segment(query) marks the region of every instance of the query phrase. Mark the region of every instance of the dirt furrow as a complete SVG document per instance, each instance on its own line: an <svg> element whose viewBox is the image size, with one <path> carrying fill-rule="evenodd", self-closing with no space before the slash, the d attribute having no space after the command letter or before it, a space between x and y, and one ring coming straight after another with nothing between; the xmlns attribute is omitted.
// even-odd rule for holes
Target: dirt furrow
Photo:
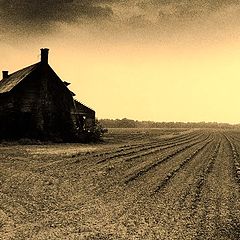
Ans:
<svg viewBox="0 0 240 240"><path fill-rule="evenodd" d="M225 135L225 137L227 140L231 148L231 151L234 163L234 170L236 179L240 184L240 161L239 154L234 143L233 142L229 137Z"/></svg>
<svg viewBox="0 0 240 240"><path fill-rule="evenodd" d="M171 142L175 142L181 140L185 140L193 138L200 135L198 133L193 132L189 134L182 134L182 135L169 138L165 138L153 141L149 141L142 143L137 144L133 144L121 146L117 150L113 151L101 152L93 155L93 157L96 157L103 156L115 153L118 153L122 151L131 150L141 147L144 147L154 145L152 144L157 144L157 145L161 143L162 144L167 143L165 144L170 144Z"/></svg>
<svg viewBox="0 0 240 240"><path fill-rule="evenodd" d="M206 178L201 190L201 195L198 199L193 211L196 231L195 234L195 239L203 240L204 239L239 239L240 235L239 214L239 192L233 178L232 169L233 160L229 143L223 137L223 142L216 157L214 166L213 167Z"/></svg>
<svg viewBox="0 0 240 240"><path fill-rule="evenodd" d="M194 138L188 138L183 140L179 142L176 140L173 142L169 142L162 144L160 143L148 146L145 146L139 149L134 150L129 152L125 152L124 150L119 151L119 153L115 154L113 152L113 155L99 160L98 162L97 160L97 164L104 163L109 160L111 160L117 158L130 156L134 154L135 155L126 160L129 161L132 159L146 155L156 153L161 150L164 149L180 145L186 143L188 143L194 140L198 139L203 135L197 136L192 137ZM138 154L142 152L144 153L140 154ZM145 152L145 151L149 151L150 152ZM100 156L102 156L101 154Z"/></svg>
<svg viewBox="0 0 240 240"><path fill-rule="evenodd" d="M195 142L180 148L173 152L163 158L159 158L149 165L148 165L143 168L138 170L130 175L125 177L125 183L127 184L132 181L145 174L149 171L163 163L175 157L179 154L193 146L194 146L201 143L205 141L209 138L209 136L203 140Z"/></svg>
<svg viewBox="0 0 240 240"><path fill-rule="evenodd" d="M197 149L186 158L175 168L169 173L167 175L156 188L154 191L154 193L158 193L162 188L166 186L169 181L181 170L185 167L201 152L211 141L207 141L209 142L203 143L205 144ZM196 200L200 194L201 190L202 185L203 187L204 182L204 178L205 176L210 170L212 168L213 162L215 159L214 155L211 160L207 166L204 172L200 177L197 182L197 187ZM219 144L218 147L219 149ZM195 200L194 202L196 202Z"/></svg>
<svg viewBox="0 0 240 240"><path fill-rule="evenodd" d="M134 150L143 147L150 146L154 144L158 145L158 144L162 143L160 144L168 143L172 141L185 140L196 137L197 136L200 134L198 131L194 131L186 134L181 134L181 135L168 138L160 138L157 140L152 140L154 139L148 140L144 139L144 141L143 142L127 144L116 147L116 149L113 149L105 151L98 151L88 152L88 157L102 157L114 154L115 153L117 154L127 150ZM78 153L71 155L72 158L81 157L81 156L84 157L85 155L86 154L81 152L79 153Z"/></svg>

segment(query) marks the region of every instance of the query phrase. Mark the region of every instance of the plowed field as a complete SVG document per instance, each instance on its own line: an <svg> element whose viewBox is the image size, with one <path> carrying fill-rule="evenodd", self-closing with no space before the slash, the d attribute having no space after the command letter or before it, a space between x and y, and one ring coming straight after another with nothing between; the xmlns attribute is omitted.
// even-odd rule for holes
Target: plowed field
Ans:
<svg viewBox="0 0 240 240"><path fill-rule="evenodd" d="M197 239L236 240L240 239L240 131L216 130L132 130L119 130L110 131L107 135L105 143L84 145L80 144L34 145L0 144L0 239L115 239Z"/></svg>

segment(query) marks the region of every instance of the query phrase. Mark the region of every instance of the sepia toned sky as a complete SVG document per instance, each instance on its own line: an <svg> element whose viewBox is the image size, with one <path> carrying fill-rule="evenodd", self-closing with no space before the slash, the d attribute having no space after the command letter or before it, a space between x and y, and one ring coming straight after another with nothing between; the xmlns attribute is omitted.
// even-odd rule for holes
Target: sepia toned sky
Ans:
<svg viewBox="0 0 240 240"><path fill-rule="evenodd" d="M167 121L211 121L235 123L240 123L240 2L235 0L88 0L0 0L0 69L12 72L39 61L39 49L43 47L50 48L49 62L61 79L71 82L70 89L76 93L78 99L82 102L96 110L98 118L128 118L140 120Z"/></svg>

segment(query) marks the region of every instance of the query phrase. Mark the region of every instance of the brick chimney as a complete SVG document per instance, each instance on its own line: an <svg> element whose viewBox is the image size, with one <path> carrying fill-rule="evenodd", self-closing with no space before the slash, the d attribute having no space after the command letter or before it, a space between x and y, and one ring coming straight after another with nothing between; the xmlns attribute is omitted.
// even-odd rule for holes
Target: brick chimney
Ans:
<svg viewBox="0 0 240 240"><path fill-rule="evenodd" d="M49 49L47 48L42 48L41 51L41 63L48 64L48 57Z"/></svg>
<svg viewBox="0 0 240 240"><path fill-rule="evenodd" d="M8 76L8 71L2 71L2 75L3 79L6 78L8 78L9 74Z"/></svg>

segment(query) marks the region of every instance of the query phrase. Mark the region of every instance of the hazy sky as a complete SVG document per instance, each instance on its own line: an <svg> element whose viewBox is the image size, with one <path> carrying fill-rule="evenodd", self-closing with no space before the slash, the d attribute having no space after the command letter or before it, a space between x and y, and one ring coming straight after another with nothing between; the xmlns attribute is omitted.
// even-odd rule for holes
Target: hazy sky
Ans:
<svg viewBox="0 0 240 240"><path fill-rule="evenodd" d="M64 80L71 82L70 89L75 92L79 100L96 110L98 118L128 118L142 120L169 121L212 121L236 123L240 122L240 4L239 0L108 0L0 0L0 49L1 53L0 64L1 69L12 72L39 61L39 49L43 47L50 48L49 62L59 76Z"/></svg>

